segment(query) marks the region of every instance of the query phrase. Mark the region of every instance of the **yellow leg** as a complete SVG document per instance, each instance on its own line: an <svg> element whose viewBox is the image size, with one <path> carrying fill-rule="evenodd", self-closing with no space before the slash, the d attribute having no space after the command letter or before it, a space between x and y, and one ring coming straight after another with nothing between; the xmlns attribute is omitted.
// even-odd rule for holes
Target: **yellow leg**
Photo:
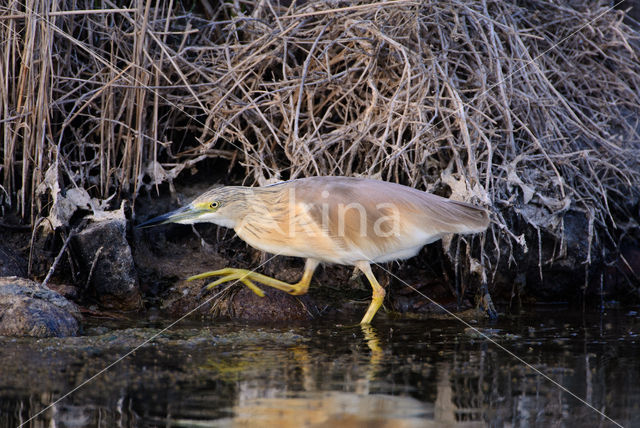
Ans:
<svg viewBox="0 0 640 428"><path fill-rule="evenodd" d="M254 281L288 293L294 295L301 295L307 292L313 273L318 265L318 261L311 259L307 259L304 272L300 281L294 284L290 284L262 274L244 269L232 268L226 268L214 271L211 271L189 277L188 281L206 278L213 276L220 276L222 277L206 286L208 290L220 284L227 282L236 280L243 283L259 296L264 297L264 292L254 284Z"/></svg>
<svg viewBox="0 0 640 428"><path fill-rule="evenodd" d="M386 293L373 274L368 262L363 261L355 264L365 275L369 281L373 289L372 300L360 324L370 324L374 316L383 302Z"/></svg>

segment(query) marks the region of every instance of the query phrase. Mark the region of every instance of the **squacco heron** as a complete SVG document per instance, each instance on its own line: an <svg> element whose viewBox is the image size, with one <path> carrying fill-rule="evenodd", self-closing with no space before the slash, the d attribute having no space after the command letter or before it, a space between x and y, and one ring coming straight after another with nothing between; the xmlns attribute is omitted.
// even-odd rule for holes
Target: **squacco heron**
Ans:
<svg viewBox="0 0 640 428"><path fill-rule="evenodd" d="M211 189L180 209L151 219L138 227L169 223L189 224L207 222L234 229L239 237L253 247L274 254L306 258L304 273L298 283L290 284L265 275L244 269L226 268L191 276L189 280L211 277L221 277L207 286L207 289L232 280L240 281L260 296L265 295L255 282L295 295L306 294L315 269L321 262L355 266L365 274L373 289L372 300L360 324L369 324L383 302L385 291L373 275L370 264L409 258L416 255L423 246L452 233L475 233L484 231L489 224L488 212L481 207L444 198L409 187L393 183L369 179L325 176L291 180L262 187L229 186Z"/></svg>

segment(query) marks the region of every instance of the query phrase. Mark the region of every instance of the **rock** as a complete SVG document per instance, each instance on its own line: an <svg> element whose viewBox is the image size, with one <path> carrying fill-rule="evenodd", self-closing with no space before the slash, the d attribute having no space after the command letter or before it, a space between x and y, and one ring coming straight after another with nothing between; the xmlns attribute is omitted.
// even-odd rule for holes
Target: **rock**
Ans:
<svg viewBox="0 0 640 428"><path fill-rule="evenodd" d="M65 298L74 301L78 300L81 297L77 287L71 285L65 284L57 284L49 282L46 286L50 289L56 292Z"/></svg>
<svg viewBox="0 0 640 428"><path fill-rule="evenodd" d="M558 252L556 240L542 235L542 249L543 279L536 281L539 276L538 260L530 260L530 275L527 280L528 284L536 284L536 296L548 300L570 300L574 296L580 295L580 291L585 283L585 264L588 260L589 250L588 236L589 232L588 226L589 222L586 214L573 211L568 211L564 216L564 237L565 255L559 258L553 254ZM594 254L591 259L592 263L598 264L597 258L598 254ZM531 255L537 256L537 251L532 251ZM547 260L554 260L549 264Z"/></svg>
<svg viewBox="0 0 640 428"><path fill-rule="evenodd" d="M9 336L55 337L76 336L80 327L79 322L81 315L76 305L55 292L33 281L13 276L11 277L0 277L0 335Z"/></svg>
<svg viewBox="0 0 640 428"><path fill-rule="evenodd" d="M0 243L0 276L16 276L23 277L27 275L27 262L23 258L7 247L4 244Z"/></svg>
<svg viewBox="0 0 640 428"><path fill-rule="evenodd" d="M604 266L602 270L603 276L603 282L596 285L596 292L599 293L599 297L609 300L618 296L628 296L627 301L633 303L633 299L630 295L635 294L637 303L638 297L638 290L640 287L640 250L636 239L629 238L620 244L620 252L612 263Z"/></svg>
<svg viewBox="0 0 640 428"><path fill-rule="evenodd" d="M90 223L83 229L76 233L72 241L74 249L78 255L83 275L89 279L89 287L102 306L110 309L127 310L135 310L142 307L141 295L138 286L138 281L131 250L125 235L127 221L124 214L124 207L116 211L106 212L88 217Z"/></svg>
<svg viewBox="0 0 640 428"><path fill-rule="evenodd" d="M564 235L562 240L541 226L539 235L535 228L527 226L525 231L528 253L522 253L521 249L516 247L512 258L518 261L518 269L514 269L512 265L506 263L498 268L498 274L494 279L494 287L509 292L518 294L523 290L526 296L543 301L570 301L578 296L584 295L582 288L585 283L585 275L600 265L602 261L599 252L591 251L591 265L587 270L585 264L589 255L589 219L584 213L570 209L563 215ZM529 207L531 213L535 207Z"/></svg>

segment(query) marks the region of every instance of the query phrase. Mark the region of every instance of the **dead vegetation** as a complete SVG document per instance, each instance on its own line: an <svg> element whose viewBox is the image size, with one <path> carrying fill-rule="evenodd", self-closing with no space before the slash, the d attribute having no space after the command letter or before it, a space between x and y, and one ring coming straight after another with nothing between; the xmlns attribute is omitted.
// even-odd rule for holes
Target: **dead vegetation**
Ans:
<svg viewBox="0 0 640 428"><path fill-rule="evenodd" d="M170 181L209 158L223 158L246 171L245 185L311 175L368 175L484 204L493 210L495 223L485 244L485 262L511 259L513 249L540 245L524 238L522 225L563 239L563 215L569 211L581 212L588 223L589 261L593 251L615 247L626 230L636 226L640 177L640 64L636 34L623 20L623 12L610 10L607 2L575 8L567 2L533 1L402 1L349 3L326 1L285 6L274 0L193 3L165 1L98 2L103 11L92 10L97 3L86 0L11 0L0 8L0 135L2 139L2 203L31 219L47 214L45 173L53 166L61 188L81 188L98 198L134 198L143 188ZM452 258L460 256L460 246L451 247Z"/></svg>

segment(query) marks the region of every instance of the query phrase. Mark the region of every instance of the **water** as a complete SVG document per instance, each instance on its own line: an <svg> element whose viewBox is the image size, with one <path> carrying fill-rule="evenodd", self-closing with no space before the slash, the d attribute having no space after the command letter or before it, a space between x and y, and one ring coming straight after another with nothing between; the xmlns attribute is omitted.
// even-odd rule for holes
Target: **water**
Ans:
<svg viewBox="0 0 640 428"><path fill-rule="evenodd" d="M25 425L35 427L133 426L290 427L343 427L517 426L616 426L597 411L601 411L625 427L640 426L640 315L630 310L585 314L552 308L515 316L502 316L497 322L479 321L473 326L581 398L593 408L570 395L472 329L451 318L426 320L407 319L387 320L380 315L369 329L333 320L291 326L271 326L237 323L182 322L160 335ZM138 345L158 334L167 323L91 321L84 337L61 339L0 339L0 426L16 427Z"/></svg>

